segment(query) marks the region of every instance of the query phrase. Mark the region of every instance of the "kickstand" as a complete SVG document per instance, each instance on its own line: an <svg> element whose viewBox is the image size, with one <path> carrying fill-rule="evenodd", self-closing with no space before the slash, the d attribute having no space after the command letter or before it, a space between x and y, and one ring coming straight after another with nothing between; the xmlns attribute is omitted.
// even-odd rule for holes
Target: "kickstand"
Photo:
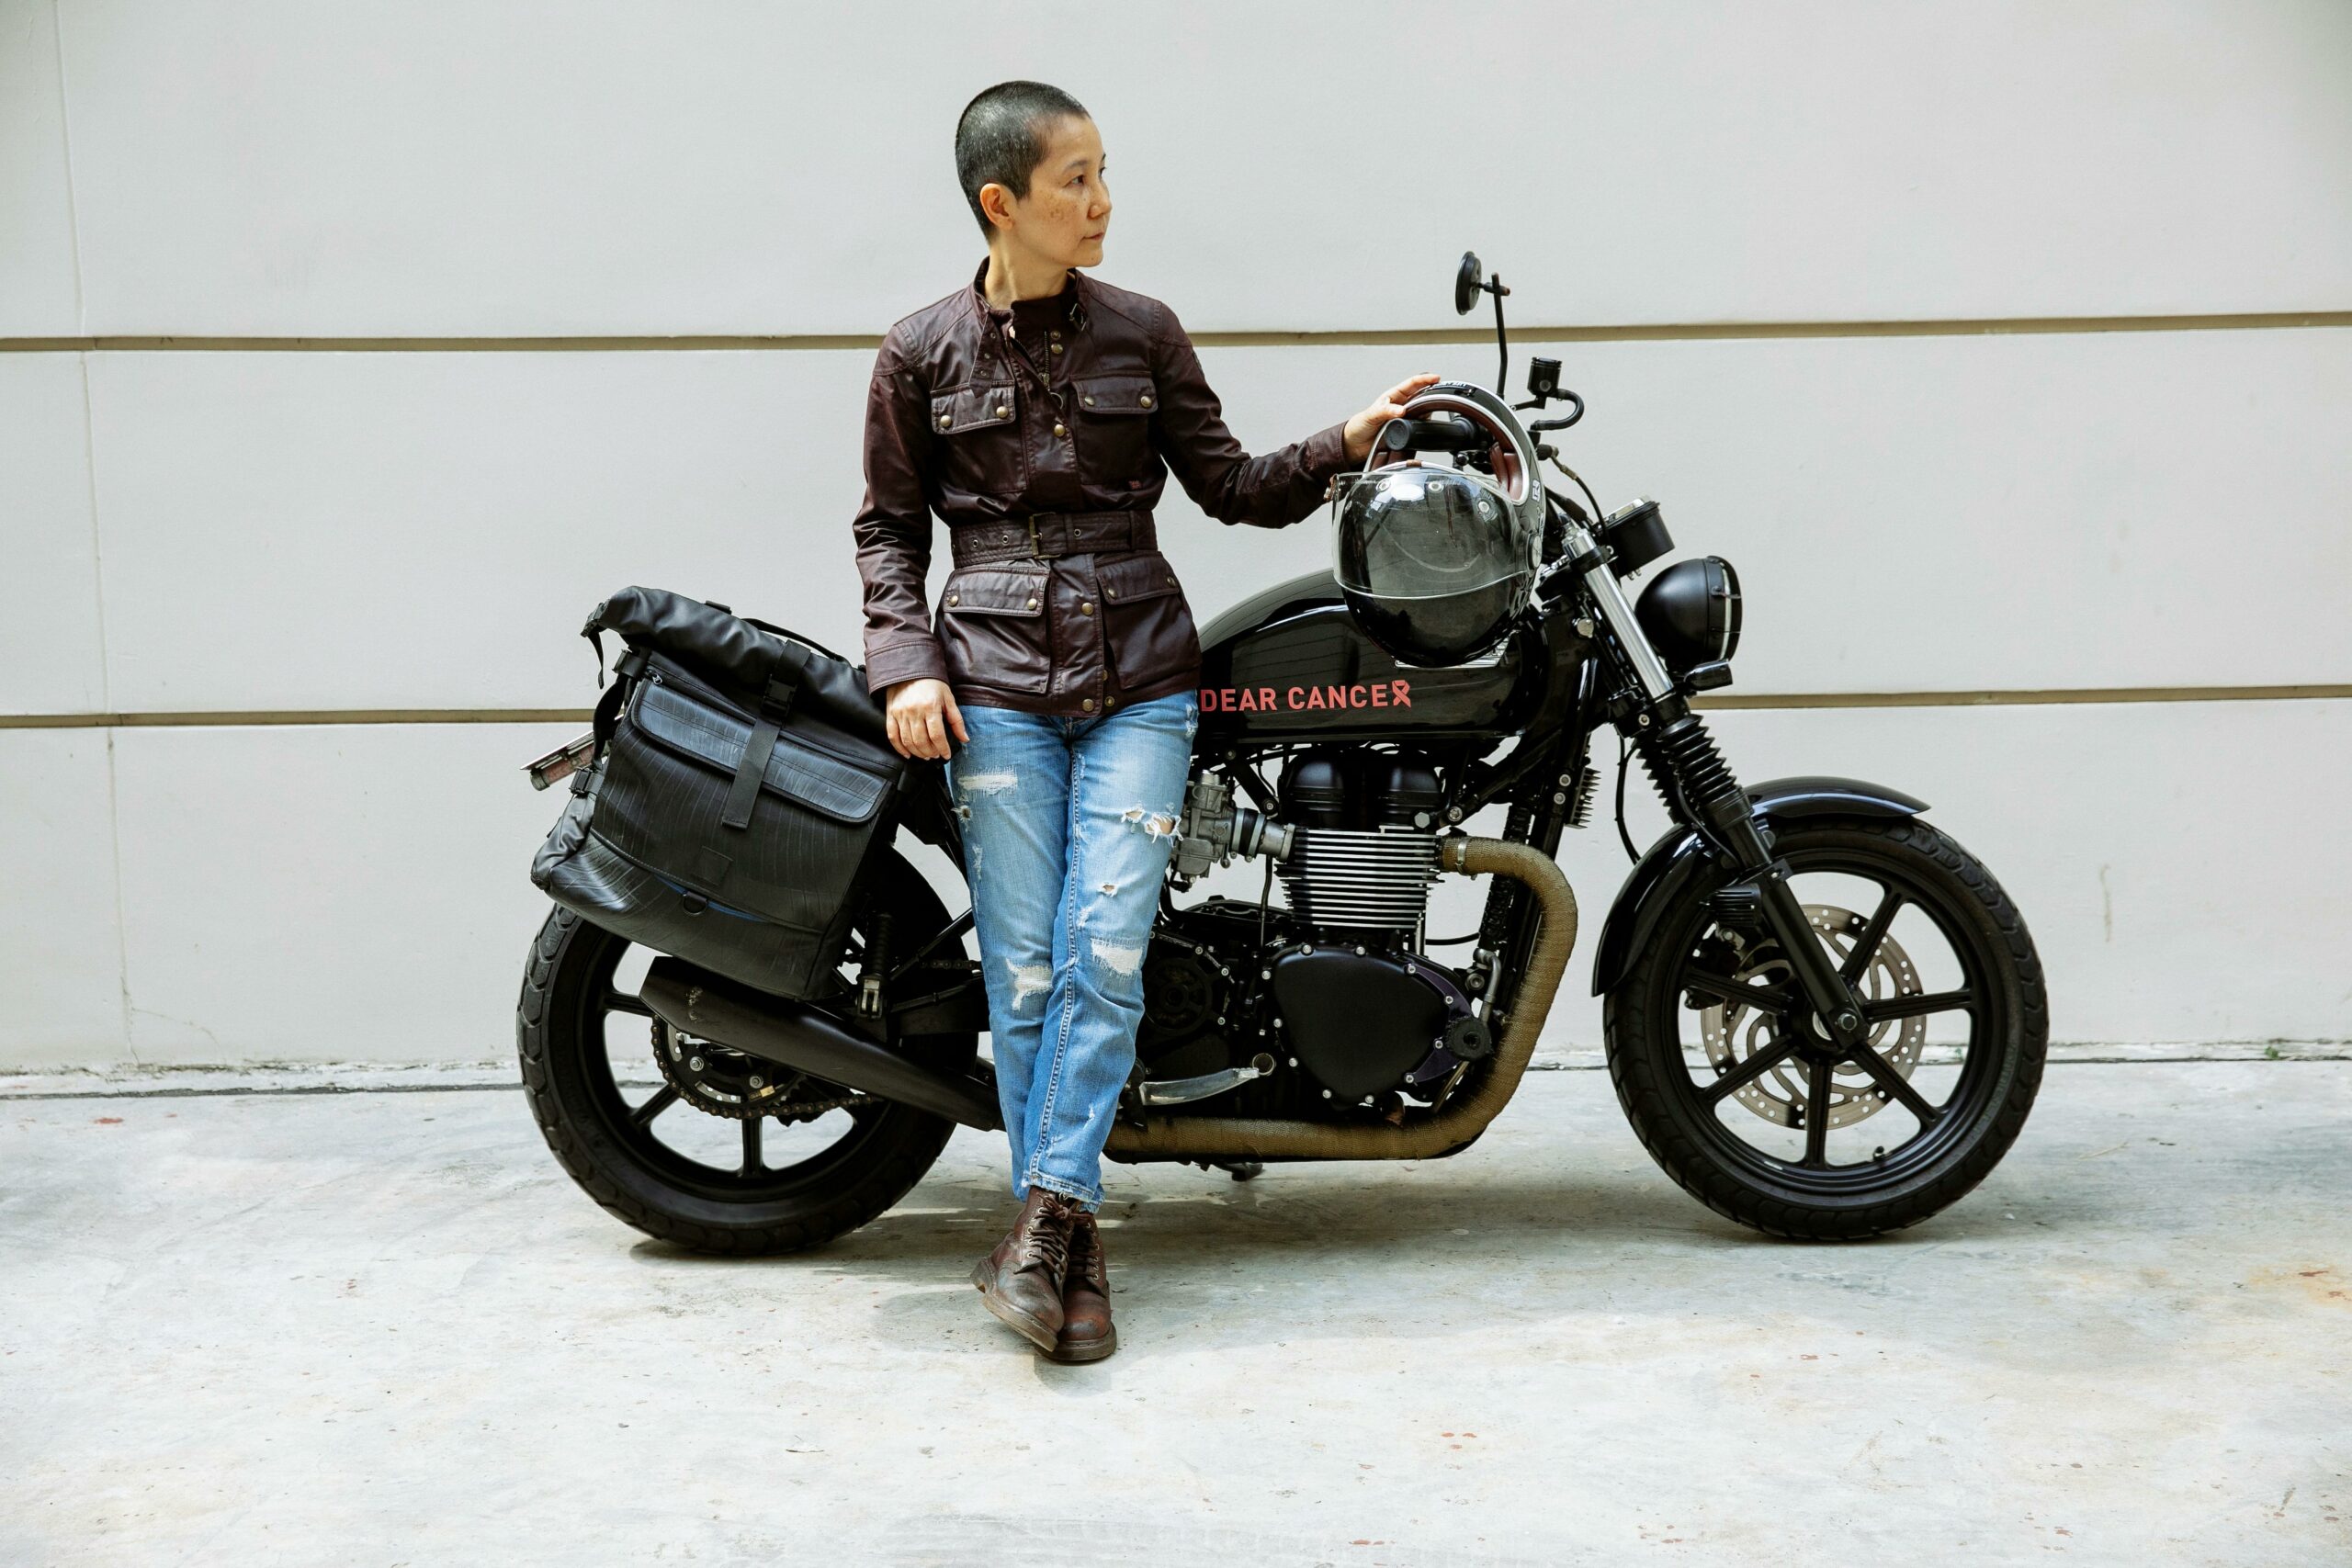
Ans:
<svg viewBox="0 0 2352 1568"><path fill-rule="evenodd" d="M1252 1161L1241 1161L1225 1162L1215 1162L1217 1168L1228 1171L1235 1181L1248 1181L1262 1174L1264 1168L1263 1163Z"/></svg>

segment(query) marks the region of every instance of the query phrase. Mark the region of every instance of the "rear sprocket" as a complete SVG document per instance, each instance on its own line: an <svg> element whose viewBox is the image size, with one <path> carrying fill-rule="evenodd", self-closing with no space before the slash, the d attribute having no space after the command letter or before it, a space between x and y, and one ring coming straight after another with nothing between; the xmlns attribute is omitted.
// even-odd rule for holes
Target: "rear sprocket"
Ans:
<svg viewBox="0 0 2352 1568"><path fill-rule="evenodd" d="M726 1045L681 1033L659 1017L652 1021L653 1056L662 1077L688 1105L707 1114L738 1121L766 1117L789 1124L810 1121L836 1110L852 1110L876 1103L875 1096L853 1092L822 1079L747 1055Z"/></svg>

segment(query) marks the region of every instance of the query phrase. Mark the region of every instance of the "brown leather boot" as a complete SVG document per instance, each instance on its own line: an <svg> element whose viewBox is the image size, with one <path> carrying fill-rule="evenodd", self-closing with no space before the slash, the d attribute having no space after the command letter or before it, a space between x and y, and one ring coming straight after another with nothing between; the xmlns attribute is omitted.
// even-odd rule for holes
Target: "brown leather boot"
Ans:
<svg viewBox="0 0 2352 1568"><path fill-rule="evenodd" d="M1064 1321L1050 1359L1062 1363L1091 1361L1111 1355L1116 1349L1116 1333L1112 1322L1105 1263L1096 1214L1082 1211L1073 1217L1063 1289Z"/></svg>
<svg viewBox="0 0 2352 1568"><path fill-rule="evenodd" d="M991 1254L975 1266L972 1276L989 1312L1049 1354L1054 1348L1063 1323L1062 1281L1066 1271L1072 1214L1085 1213L1077 1200L1034 1184L1011 1231Z"/></svg>

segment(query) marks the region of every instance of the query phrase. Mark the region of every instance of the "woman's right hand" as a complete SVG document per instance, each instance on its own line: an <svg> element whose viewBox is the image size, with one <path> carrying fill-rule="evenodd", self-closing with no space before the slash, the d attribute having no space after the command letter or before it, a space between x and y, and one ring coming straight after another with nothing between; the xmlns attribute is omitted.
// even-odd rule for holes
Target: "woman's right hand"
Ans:
<svg viewBox="0 0 2352 1568"><path fill-rule="evenodd" d="M958 741L969 741L959 710L947 682L935 678L917 678L889 686L886 701L886 733L890 744L902 756L946 761L950 756L949 733Z"/></svg>

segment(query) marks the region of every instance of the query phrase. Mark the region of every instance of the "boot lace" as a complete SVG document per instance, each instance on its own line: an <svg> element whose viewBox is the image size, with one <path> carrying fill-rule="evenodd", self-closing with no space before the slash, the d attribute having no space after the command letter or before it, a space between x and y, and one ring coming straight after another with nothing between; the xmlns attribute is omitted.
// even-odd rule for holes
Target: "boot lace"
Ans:
<svg viewBox="0 0 2352 1568"><path fill-rule="evenodd" d="M1073 1218L1066 1264L1069 1279L1085 1281L1100 1289L1103 1282L1099 1231L1093 1214L1082 1213Z"/></svg>
<svg viewBox="0 0 2352 1568"><path fill-rule="evenodd" d="M1052 1278L1058 1279L1067 1268L1072 1226L1070 1215L1080 1208L1076 1201L1056 1193L1046 1198L1021 1243L1022 1264L1044 1264Z"/></svg>

